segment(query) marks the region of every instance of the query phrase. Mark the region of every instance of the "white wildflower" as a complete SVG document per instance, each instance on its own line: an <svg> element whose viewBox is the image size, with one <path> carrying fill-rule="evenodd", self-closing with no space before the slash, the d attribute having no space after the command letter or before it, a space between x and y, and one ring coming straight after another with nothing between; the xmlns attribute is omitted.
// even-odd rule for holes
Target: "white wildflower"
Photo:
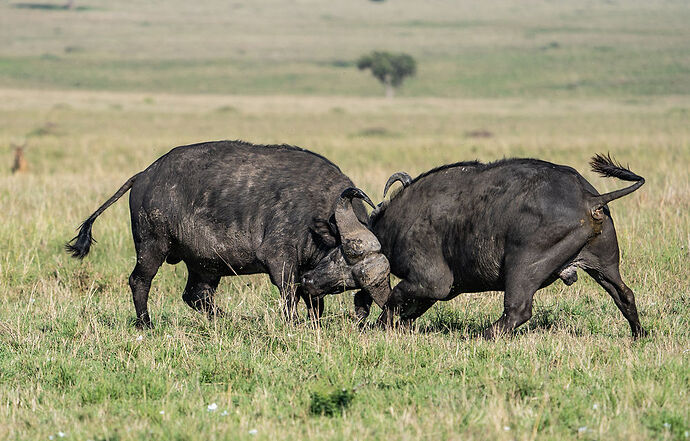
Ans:
<svg viewBox="0 0 690 441"><path fill-rule="evenodd" d="M207 411L212 412L217 410L218 406L215 402L210 404L207 407Z"/></svg>
<svg viewBox="0 0 690 441"><path fill-rule="evenodd" d="M144 339L143 335L139 335L136 337L136 341L143 341L143 337Z"/></svg>
<svg viewBox="0 0 690 441"><path fill-rule="evenodd" d="M160 415L164 415L165 413L164 409L163 411L162 409L159 413Z"/></svg>
<svg viewBox="0 0 690 441"><path fill-rule="evenodd" d="M251 435L256 435L258 433L257 429L252 429L247 432Z"/></svg>
<svg viewBox="0 0 690 441"><path fill-rule="evenodd" d="M596 402L594 405L593 403L592 409L594 410L598 410L599 406Z"/></svg>
<svg viewBox="0 0 690 441"><path fill-rule="evenodd" d="M511 430L510 426L504 426L503 428L504 432L505 430L506 432Z"/></svg>
<svg viewBox="0 0 690 441"><path fill-rule="evenodd" d="M577 429L578 431L578 433L583 433L587 431L589 429L585 426L582 426Z"/></svg>
<svg viewBox="0 0 690 441"><path fill-rule="evenodd" d="M65 433L60 431L60 432L57 433L58 437L62 438L65 437Z"/></svg>
<svg viewBox="0 0 690 441"><path fill-rule="evenodd" d="M221 416L227 416L229 414L227 410L224 410L221 414Z"/></svg>
<svg viewBox="0 0 690 441"><path fill-rule="evenodd" d="M671 428L671 424L667 422L665 422L664 424L663 422L663 427L667 429L670 429Z"/></svg>

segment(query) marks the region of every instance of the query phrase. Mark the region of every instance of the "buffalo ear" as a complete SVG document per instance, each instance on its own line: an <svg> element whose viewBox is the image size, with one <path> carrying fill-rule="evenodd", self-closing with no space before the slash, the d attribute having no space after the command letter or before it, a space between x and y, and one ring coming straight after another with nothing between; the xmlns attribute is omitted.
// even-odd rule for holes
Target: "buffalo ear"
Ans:
<svg viewBox="0 0 690 441"><path fill-rule="evenodd" d="M329 248L337 247L338 243L338 239L337 232L334 225L329 221L324 219L314 218L310 227L311 234L317 242L322 244Z"/></svg>

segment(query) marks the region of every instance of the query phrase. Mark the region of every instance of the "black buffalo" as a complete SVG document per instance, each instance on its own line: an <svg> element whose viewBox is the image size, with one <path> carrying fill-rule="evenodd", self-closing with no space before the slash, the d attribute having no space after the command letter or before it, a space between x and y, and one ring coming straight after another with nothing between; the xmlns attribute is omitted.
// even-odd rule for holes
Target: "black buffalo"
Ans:
<svg viewBox="0 0 690 441"><path fill-rule="evenodd" d="M613 222L607 204L636 190L644 183L644 179L606 156L596 155L591 162L592 169L601 175L636 182L629 187L602 195L573 168L533 159L508 159L486 164L475 162L462 162L439 167L412 179L406 173L398 173L389 178L386 189L395 181L401 181L404 187L388 201L382 204L371 214L369 226L380 242L383 254L389 259L391 272L402 280L392 291L380 320L388 324L396 312L405 323L420 316L438 300L449 300L461 293L495 290L504 291L504 313L483 334L488 338L511 331L531 318L533 297L536 291L560 278L569 285L577 280L576 268L582 268L607 291L630 324L633 338L647 334L639 322L633 291L623 282L619 272L619 250ZM371 305L366 292L359 292L356 301L359 305Z"/></svg>
<svg viewBox="0 0 690 441"><path fill-rule="evenodd" d="M210 316L221 313L214 305L213 296L222 276L261 273L267 273L285 300L284 311L288 318L294 317L295 304L303 297L312 316L318 319L323 309L322 295L327 291L311 288L310 295L306 294L299 283L304 272L314 267L334 249L342 253L367 257L369 248L380 249L378 242L363 224L368 219L360 198L372 203L336 165L319 155L297 147L284 145L273 146L255 145L239 141L220 141L177 147L131 178L81 225L78 235L66 248L75 257L82 258L88 254L92 241L91 226L100 214L130 189L130 211L137 261L129 280L139 327L151 327L147 304L151 282L163 262L174 264L185 261L189 275L182 297L189 306ZM374 262L357 258L341 266L341 273L352 272L349 288L367 288L366 283L375 283L387 290L379 279L387 276L388 263L379 258ZM366 291L375 299L381 298L377 291ZM370 265L377 273L372 275Z"/></svg>

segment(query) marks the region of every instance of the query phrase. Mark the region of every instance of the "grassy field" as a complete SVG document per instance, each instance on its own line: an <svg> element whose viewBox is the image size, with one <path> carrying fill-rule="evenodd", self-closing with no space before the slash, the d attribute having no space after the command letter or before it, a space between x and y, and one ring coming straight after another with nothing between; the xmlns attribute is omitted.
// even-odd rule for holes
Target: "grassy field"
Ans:
<svg viewBox="0 0 690 441"><path fill-rule="evenodd" d="M0 266L0 439L160 440L229 439L583 439L690 440L690 172L690 9L685 2L530 2L525 6L499 1L494 7L438 1L361 2L274 1L195 4L176 0L169 2L77 2L77 11L33 9L0 2ZM377 201L387 176L401 169L414 175L436 165L459 160L530 156L574 166L602 192L622 187L622 183L595 177L586 164L593 153L609 151L647 180L645 187L611 205L621 247L623 277L636 293L641 320L652 336L633 343L627 323L604 291L583 273L571 288L558 282L536 294L534 316L514 337L486 343L476 334L501 313L502 293L462 295L427 312L412 333L355 328L350 294L329 297L322 328L282 322L278 293L265 276L223 279L216 298L229 317L209 323L180 300L187 273L183 266L164 266L154 281L149 304L156 329L137 332L127 278L135 262L126 200L112 206L93 226L98 243L84 262L71 261L61 248L78 224L132 175L175 145L229 137L264 143L291 143L324 153ZM359 53L378 48L408 51L420 60L420 71L395 100L386 100L376 80L348 65ZM26 144L29 173L10 175L14 144Z"/></svg>
<svg viewBox="0 0 690 441"><path fill-rule="evenodd" d="M76 0L84 9L71 11L22 8L22 1L0 2L0 87L132 90L161 92L304 95L383 95L382 87L368 74L357 71L353 60L374 48L407 52L419 60L418 78L407 82L402 92L409 96L472 97L619 97L690 93L690 5L685 1L608 1L550 2L544 0L475 2L451 0L420 2L416 0L327 2L320 0L272 0L233 2L218 0L201 2L171 1L161 2ZM61 4L54 0L43 0L48 4Z"/></svg>

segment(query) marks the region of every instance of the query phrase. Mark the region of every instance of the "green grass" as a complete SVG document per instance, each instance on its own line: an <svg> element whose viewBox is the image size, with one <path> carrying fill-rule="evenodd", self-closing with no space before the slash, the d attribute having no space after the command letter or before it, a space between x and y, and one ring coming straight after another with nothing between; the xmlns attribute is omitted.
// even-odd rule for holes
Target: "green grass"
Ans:
<svg viewBox="0 0 690 441"><path fill-rule="evenodd" d="M690 187L690 127L686 124L688 103L684 97L658 98L649 102L577 100L572 101L396 99L258 97L4 91L0 107L0 144L25 141L31 172L23 175L0 174L0 206L2 213L0 268L0 372L0 439L44 439L61 431L76 439L396 438L471 439L685 439L688 423L690 293L687 276ZM259 142L291 142L324 153L376 199L388 174L401 169L414 174L451 160L531 155L575 166L602 191L620 187L618 182L596 178L585 166L593 152L610 151L648 180L641 190L612 205L622 251L622 273L637 295L641 319L653 336L637 342L631 341L627 324L604 291L584 275L570 288L559 282L537 294L533 319L513 338L488 343L477 338L478 331L500 315L501 293L464 295L435 307L420 319L414 332L358 331L354 324L351 294L329 297L322 329L313 329L307 322L293 326L282 322L277 291L264 276L223 279L217 298L229 317L210 323L187 307L180 298L186 275L183 266L164 266L154 282L149 305L157 328L143 333L133 328L133 310L127 279L134 262L126 201L114 205L98 221L93 230L98 242L85 262L72 261L61 249L78 224L130 176L173 146L203 139L244 138ZM488 139L465 136L477 128L492 132ZM0 151L0 163L11 164L12 151Z"/></svg>
<svg viewBox="0 0 690 441"><path fill-rule="evenodd" d="M430 6L413 0L399 0L381 3L363 1L335 4L312 0L287 4L280 0L230 4L217 0L199 5L178 0L161 5L132 2L102 3L83 0L84 10L30 10L13 7L11 3L0 5L0 58L0 87L123 90L158 92L256 94L341 95L378 96L384 90L370 74L357 71L353 61L372 50L406 51L419 60L418 76L406 81L401 93L408 96L475 97L623 97L690 93L690 8L687 3L669 1L612 3L600 1L551 4L537 1L521 2L520 6L505 0L484 5L441 0Z"/></svg>
<svg viewBox="0 0 690 441"><path fill-rule="evenodd" d="M82 0L75 10L58 9L59 0L34 9L0 3L0 380L0 440L50 439L111 440L331 439L548 440L575 439L690 440L690 285L687 274L690 254L690 9L685 1L481 2L390 0L383 2L264 1L258 2L102 2ZM461 160L532 156L575 167L602 192L622 187L623 182L595 177L586 164L595 152L609 152L647 179L643 188L611 205L621 249L623 277L635 292L641 320L652 336L633 343L627 323L604 291L583 273L571 288L558 282L536 294L533 318L512 337L488 343L476 335L501 314L502 293L467 294L437 305L417 321L414 331L357 330L350 293L328 297L323 327L315 330L307 321L292 326L281 320L279 294L264 275L223 279L216 299L229 316L210 323L180 300L187 273L182 265L163 267L154 281L149 303L155 329L141 333L133 327L134 312L127 280L135 261L127 202L123 199L101 216L93 228L98 243L82 263L69 258L62 248L80 222L130 177L175 145L218 139L243 139L258 143L293 143L328 156L376 201L388 176L399 169L415 175L440 164ZM419 72L393 101L380 98L382 87L351 63L360 55L375 49L409 52L419 60ZM14 145L24 144L30 172L10 175Z"/></svg>
<svg viewBox="0 0 690 441"><path fill-rule="evenodd" d="M534 48L474 49L449 57L420 59L420 71L417 77L407 81L402 92L406 96L497 97L513 96L524 97L578 97L605 96L619 97L690 93L690 55L685 47L670 49L661 56L653 50L641 50L634 48L591 48L571 47L551 49ZM218 59L196 60L138 60L104 59L81 54L72 56L0 57L0 87L40 87L89 90L93 89L196 93L324 95L379 95L381 87L373 77L357 70L352 63L341 65L335 60L330 62L286 61L269 64L259 61Z"/></svg>

